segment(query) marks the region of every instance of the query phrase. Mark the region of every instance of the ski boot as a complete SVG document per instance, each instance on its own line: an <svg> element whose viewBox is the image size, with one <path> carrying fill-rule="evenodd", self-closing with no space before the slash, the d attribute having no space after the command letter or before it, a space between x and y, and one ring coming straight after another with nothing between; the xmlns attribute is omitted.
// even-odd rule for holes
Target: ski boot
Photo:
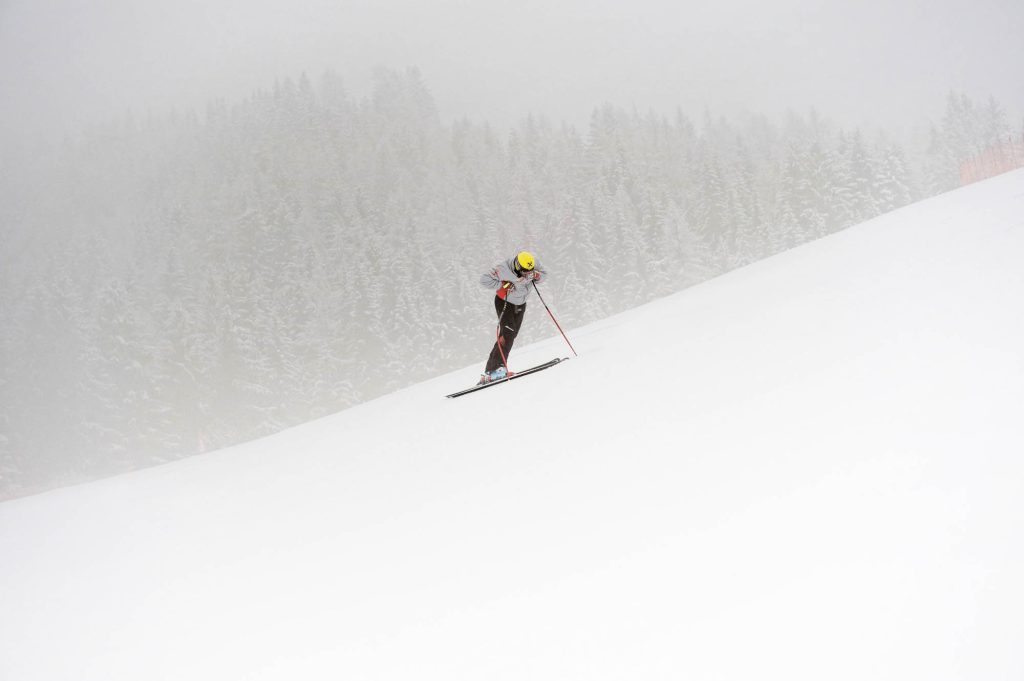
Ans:
<svg viewBox="0 0 1024 681"><path fill-rule="evenodd" d="M500 367L488 373L484 373L479 380L477 385L481 385L506 378L508 374L505 367Z"/></svg>

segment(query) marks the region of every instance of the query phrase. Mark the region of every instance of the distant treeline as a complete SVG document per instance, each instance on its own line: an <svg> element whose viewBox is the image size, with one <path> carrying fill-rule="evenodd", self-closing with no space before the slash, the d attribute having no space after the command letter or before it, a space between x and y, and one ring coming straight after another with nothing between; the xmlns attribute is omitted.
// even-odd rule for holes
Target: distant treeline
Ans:
<svg viewBox="0 0 1024 681"><path fill-rule="evenodd" d="M491 295L476 283L481 271L520 248L534 250L551 274L545 292L566 327L594 321L957 185L960 160L985 148L1010 128L996 102L978 108L963 96L950 95L944 120L910 140L839 128L816 115L791 115L781 122L755 116L739 121L598 107L586 131L531 116L507 134L470 121L442 122L418 72L379 71L371 97L354 99L330 73L315 88L305 76L235 104L213 103L202 117L194 113L123 120L50 148L23 149L0 160L0 303L3 362L0 387L0 498L166 461L267 434L485 358L495 331ZM523 343L552 334L548 321L534 310L527 315Z"/></svg>

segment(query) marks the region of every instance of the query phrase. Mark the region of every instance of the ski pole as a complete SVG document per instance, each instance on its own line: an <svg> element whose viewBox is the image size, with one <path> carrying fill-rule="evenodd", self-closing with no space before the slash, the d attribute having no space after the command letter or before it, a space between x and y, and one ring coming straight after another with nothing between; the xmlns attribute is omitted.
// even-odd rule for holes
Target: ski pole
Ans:
<svg viewBox="0 0 1024 681"><path fill-rule="evenodd" d="M574 355L578 357L578 355L560 325L557 321L541 295L538 287L536 281L532 282L537 294L552 320L568 344Z"/></svg>

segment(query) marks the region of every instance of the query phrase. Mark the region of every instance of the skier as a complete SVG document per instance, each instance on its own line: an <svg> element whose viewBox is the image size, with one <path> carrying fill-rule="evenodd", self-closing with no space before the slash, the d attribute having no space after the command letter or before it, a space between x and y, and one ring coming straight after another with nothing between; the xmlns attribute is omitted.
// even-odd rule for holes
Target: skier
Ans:
<svg viewBox="0 0 1024 681"><path fill-rule="evenodd" d="M480 277L481 285L496 290L494 302L499 324L498 338L493 347L478 385L505 378L507 374L507 359L523 321L526 307L525 302L529 295L532 282L540 282L546 274L529 251L520 251L508 261L500 262Z"/></svg>

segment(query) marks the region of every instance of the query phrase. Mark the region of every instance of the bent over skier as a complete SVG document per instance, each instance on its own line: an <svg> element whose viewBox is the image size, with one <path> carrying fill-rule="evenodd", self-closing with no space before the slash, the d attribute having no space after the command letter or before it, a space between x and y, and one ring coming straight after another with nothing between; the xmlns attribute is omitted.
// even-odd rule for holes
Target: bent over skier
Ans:
<svg viewBox="0 0 1024 681"><path fill-rule="evenodd" d="M520 251L508 261L500 262L480 277L481 285L495 290L494 304L498 319L498 337L493 347L478 385L507 377L507 359L523 321L526 307L525 302L530 293L531 283L542 281L546 273L530 252Z"/></svg>

